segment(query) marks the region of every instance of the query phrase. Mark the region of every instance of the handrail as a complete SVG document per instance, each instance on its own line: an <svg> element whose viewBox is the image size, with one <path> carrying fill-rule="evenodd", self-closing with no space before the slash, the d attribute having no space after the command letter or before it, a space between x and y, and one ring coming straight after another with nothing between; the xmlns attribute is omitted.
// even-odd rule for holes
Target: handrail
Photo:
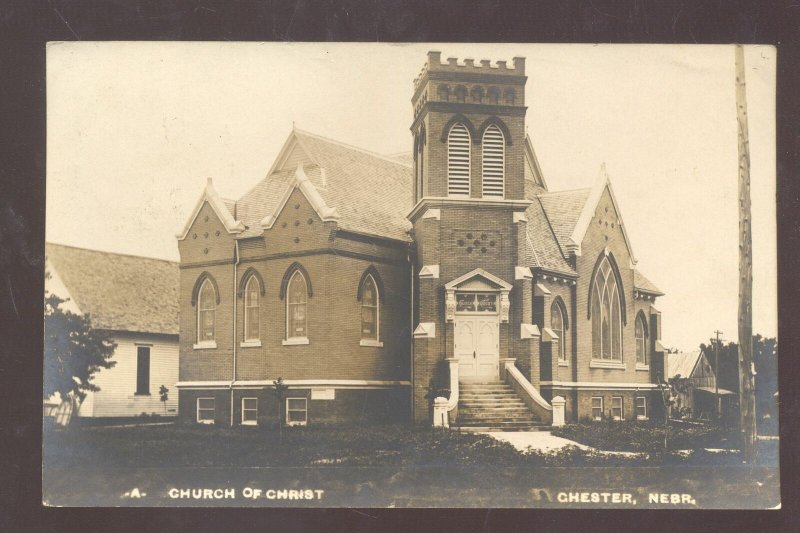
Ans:
<svg viewBox="0 0 800 533"><path fill-rule="evenodd" d="M516 367L513 361L506 361L505 366L506 376L510 376L529 397L532 400L542 408L548 411L552 411L552 407L523 375Z"/></svg>
<svg viewBox="0 0 800 533"><path fill-rule="evenodd" d="M459 398L459 362L457 358L451 358L447 360L449 364L450 384L450 394L447 405L447 411L450 412L454 410L458 404Z"/></svg>

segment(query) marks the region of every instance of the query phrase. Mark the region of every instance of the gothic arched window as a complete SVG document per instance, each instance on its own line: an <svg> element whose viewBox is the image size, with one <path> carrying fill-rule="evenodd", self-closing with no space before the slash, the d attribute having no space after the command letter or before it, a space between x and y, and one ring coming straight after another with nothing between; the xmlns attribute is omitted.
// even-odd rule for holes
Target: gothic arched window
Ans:
<svg viewBox="0 0 800 533"><path fill-rule="evenodd" d="M362 288L361 311L361 339L379 341L379 336L380 296L374 279L372 275L368 275L365 280Z"/></svg>
<svg viewBox="0 0 800 533"><path fill-rule="evenodd" d="M491 124L484 132L482 142L482 196L499 197L504 197L504 173L505 139L503 133L497 125Z"/></svg>
<svg viewBox="0 0 800 533"><path fill-rule="evenodd" d="M551 313L550 328L558 337L558 360L562 362L566 362L566 349L565 322L562 310L558 302L554 301L551 307Z"/></svg>
<svg viewBox="0 0 800 533"><path fill-rule="evenodd" d="M468 129L460 122L453 125L450 129L447 140L448 148L448 196L470 196L470 135Z"/></svg>
<svg viewBox="0 0 800 533"><path fill-rule="evenodd" d="M515 93L513 89L506 89L504 93L504 104L507 105L515 105Z"/></svg>
<svg viewBox="0 0 800 533"><path fill-rule="evenodd" d="M308 294L307 281L303 274L300 270L296 270L292 275L288 284L287 297L287 331L286 335L287 339L304 339L308 337L307 326L307 296Z"/></svg>
<svg viewBox="0 0 800 533"><path fill-rule="evenodd" d="M259 300L261 289L259 282L256 276L250 276L245 288L244 297L244 325L245 329L244 336L244 341L256 341L260 339L260 304Z"/></svg>
<svg viewBox="0 0 800 533"><path fill-rule="evenodd" d="M464 103L466 99L466 89L464 86L460 85L455 87L454 91L455 101L459 103Z"/></svg>
<svg viewBox="0 0 800 533"><path fill-rule="evenodd" d="M636 364L646 366L649 360L648 353L648 341L647 330L643 315L639 314L635 322L636 354Z"/></svg>
<svg viewBox="0 0 800 533"><path fill-rule="evenodd" d="M622 324L620 295L620 290L608 257L604 257L597 271L593 281L591 295L592 299L591 310L593 349L592 358L597 359L608 360L622 362Z"/></svg>
<svg viewBox="0 0 800 533"><path fill-rule="evenodd" d="M206 278L203 282L199 291L197 313L197 343L208 342L213 342L215 339L215 316L216 300L217 296L213 285L210 279Z"/></svg>

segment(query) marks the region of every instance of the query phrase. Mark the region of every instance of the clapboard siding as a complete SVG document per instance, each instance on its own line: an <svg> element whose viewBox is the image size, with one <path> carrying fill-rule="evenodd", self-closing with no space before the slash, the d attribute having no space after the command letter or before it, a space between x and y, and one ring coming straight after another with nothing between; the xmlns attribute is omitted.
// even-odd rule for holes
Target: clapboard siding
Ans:
<svg viewBox="0 0 800 533"><path fill-rule="evenodd" d="M169 397L166 407L168 416L177 416L178 402L178 391L175 385L178 380L178 362L179 352L177 336L156 336L140 335L134 336L120 334L114 337L118 345L112 358L117 363L113 368L100 370L93 381L102 389L92 394L93 398L87 398L93 407L90 414L81 409L80 416L109 417L118 417L137 416L143 413L165 415L165 411L158 392L161 385L165 385L169 390ZM141 345L150 346L150 395L136 395L137 377L137 348Z"/></svg>

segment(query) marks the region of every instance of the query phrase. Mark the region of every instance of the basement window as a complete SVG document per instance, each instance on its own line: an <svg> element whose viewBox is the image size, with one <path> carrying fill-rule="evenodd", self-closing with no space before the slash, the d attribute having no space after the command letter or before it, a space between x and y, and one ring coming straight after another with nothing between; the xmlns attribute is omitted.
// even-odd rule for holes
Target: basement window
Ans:
<svg viewBox="0 0 800 533"><path fill-rule="evenodd" d="M257 398L249 397L245 398L242 398L242 425L257 425L257 405L258 401Z"/></svg>
<svg viewBox="0 0 800 533"><path fill-rule="evenodd" d="M213 424L215 421L215 398L197 398L197 422L203 424Z"/></svg>
<svg viewBox="0 0 800 533"><path fill-rule="evenodd" d="M286 403L286 424L290 426L302 425L303 426L307 425L307 398L303 397L304 398L287 398Z"/></svg>

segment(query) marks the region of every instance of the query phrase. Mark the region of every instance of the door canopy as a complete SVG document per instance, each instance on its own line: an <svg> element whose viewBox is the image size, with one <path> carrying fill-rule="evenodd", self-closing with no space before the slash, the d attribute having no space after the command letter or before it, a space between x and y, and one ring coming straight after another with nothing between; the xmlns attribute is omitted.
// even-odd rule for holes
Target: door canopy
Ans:
<svg viewBox="0 0 800 533"><path fill-rule="evenodd" d="M482 269L478 268L453 280L445 285L446 297L446 320L450 322L454 321L457 306L456 297L456 293L465 291L474 292L499 293L500 297L499 315L501 322L508 322L510 304L509 297L509 293L513 286L505 281L493 275Z"/></svg>

